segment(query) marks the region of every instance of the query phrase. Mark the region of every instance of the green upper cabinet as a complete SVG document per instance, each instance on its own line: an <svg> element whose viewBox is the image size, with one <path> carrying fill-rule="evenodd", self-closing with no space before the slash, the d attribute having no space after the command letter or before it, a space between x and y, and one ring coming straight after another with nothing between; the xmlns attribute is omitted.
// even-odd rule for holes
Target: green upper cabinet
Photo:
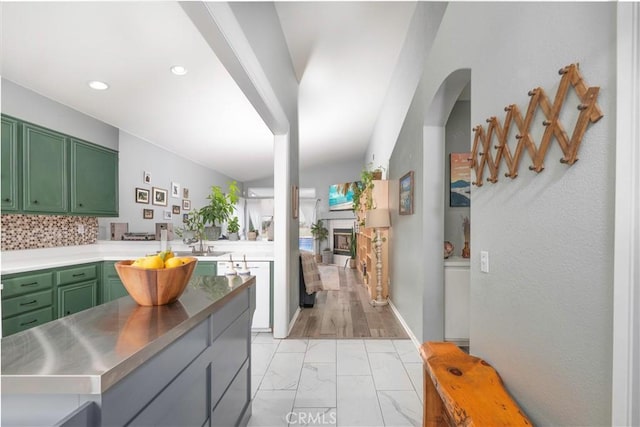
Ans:
<svg viewBox="0 0 640 427"><path fill-rule="evenodd" d="M63 213L68 212L68 178L67 145L65 135L30 124L24 123L22 127L23 173L23 208L24 212L45 213Z"/></svg>
<svg viewBox="0 0 640 427"><path fill-rule="evenodd" d="M1 202L0 206L3 212L8 211L15 211L19 208L18 204L19 200L18 195L18 121L4 116L1 119L1 167L0 171L1 181Z"/></svg>
<svg viewBox="0 0 640 427"><path fill-rule="evenodd" d="M118 153L111 150L77 140L71 138L71 213L85 215L108 216L118 216Z"/></svg>

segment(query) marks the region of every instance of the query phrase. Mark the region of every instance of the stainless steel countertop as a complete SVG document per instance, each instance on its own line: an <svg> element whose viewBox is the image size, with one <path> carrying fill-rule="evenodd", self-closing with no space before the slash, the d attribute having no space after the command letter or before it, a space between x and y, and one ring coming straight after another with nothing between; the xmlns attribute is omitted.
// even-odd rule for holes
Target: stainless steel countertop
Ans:
<svg viewBox="0 0 640 427"><path fill-rule="evenodd" d="M255 276L203 276L193 278L178 301L169 305L148 307L139 306L129 296L48 323L2 339L1 344L1 368L2 394L23 393L68 394L97 394L102 393L227 303L235 295L247 287L255 284Z"/></svg>

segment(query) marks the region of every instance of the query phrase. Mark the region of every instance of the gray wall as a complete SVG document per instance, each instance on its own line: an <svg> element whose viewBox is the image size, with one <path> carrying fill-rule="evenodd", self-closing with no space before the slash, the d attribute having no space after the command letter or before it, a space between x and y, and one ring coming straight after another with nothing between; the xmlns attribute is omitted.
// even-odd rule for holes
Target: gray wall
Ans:
<svg viewBox="0 0 640 427"><path fill-rule="evenodd" d="M186 212L181 210L181 215L174 215L171 221L163 220L163 211L171 211L172 205L181 205L182 199L172 198L170 191L171 182L179 183L181 188L188 188L192 209L199 209L207 203L206 197L209 193L211 185L218 185L225 189L232 178L201 166L128 133L120 130L119 151L119 218L99 218L100 238L108 238L109 226L110 222L128 222L130 231L139 232L155 232L155 222L172 222L175 228L182 226L182 214ZM152 190L152 187L158 187L169 191L167 207L149 204L135 203L135 191L137 187ZM142 219L143 209L153 209L155 217L151 220ZM150 185L143 182L143 175L145 171L151 173L152 180Z"/></svg>
<svg viewBox="0 0 640 427"><path fill-rule="evenodd" d="M470 207L450 207L450 194L449 190L450 186L450 153L471 152L471 142L470 101L457 101L446 124L445 145L445 157L444 161L445 167L444 182L445 180L444 221L444 241L450 241L454 246L454 256L461 256L461 252L464 245L464 237L462 227L462 217L469 217L470 213Z"/></svg>
<svg viewBox="0 0 640 427"><path fill-rule="evenodd" d="M580 148L579 162L570 167L560 164L561 151L555 141L548 151L543 172L537 175L528 171L529 160L525 157L518 178L512 181L503 177L504 168L500 170L498 183L472 189L470 332L471 352L488 360L499 372L507 387L536 425L609 425L611 415L613 236L613 221L615 118L616 5L611 3L454 3L449 4L425 67L423 96L429 106L444 79L457 70L471 68L471 123L486 124L485 119L492 115L504 118L504 106L516 102L524 112L529 101L527 93L532 87L542 86L553 100L560 78L556 70L573 62L578 62L587 83L601 88L598 101L605 118L589 127ZM424 276L413 279L416 295L443 284L429 277L441 275L441 271L426 271ZM568 129L578 112L572 107L577 103L574 94L563 110L562 119ZM479 250L487 250L490 255L490 274L479 273ZM433 230L423 228L425 239L441 244ZM437 149L431 164L425 151L425 172L437 166ZM412 237L394 226L394 241ZM541 120L536 120L532 135L541 135ZM429 191L443 199L443 184ZM399 266L393 265L395 281Z"/></svg>
<svg viewBox="0 0 640 427"><path fill-rule="evenodd" d="M154 186L169 190L172 181L190 189L191 208L199 208L206 203L206 197L212 185L220 185L225 189L231 178L192 162L150 143L73 109L2 78L2 112L82 139L114 149L119 151L119 218L99 218L99 239L109 239L109 223L114 222L128 222L130 231L141 232L155 232L155 222L166 222L163 218L163 211L170 210L172 205L181 205L182 199L172 199L169 192L168 207L135 203L135 187L150 189ZM155 210L153 220L146 220L141 217L144 208ZM149 185L143 183L143 171L151 172L153 182ZM171 222L177 227L182 225L182 214L173 216Z"/></svg>
<svg viewBox="0 0 640 427"><path fill-rule="evenodd" d="M346 211L330 212L328 205L328 192L330 184L337 184L345 182L352 182L360 179L360 173L363 167L363 160L348 160L341 162L333 162L330 164L306 168L299 170L300 184L300 188L314 188L316 192L316 196L320 201L318 208L318 218L345 219L351 219L355 218L352 211ZM273 177L263 179L245 182L245 189L253 187L273 188Z"/></svg>
<svg viewBox="0 0 640 427"><path fill-rule="evenodd" d="M425 215L423 198L419 196L422 192L423 172L422 160L423 156L422 130L423 116L423 99L416 95L411 105L390 159L389 165L391 225L389 230L390 262L390 299L400 312L408 326L419 341L423 341L423 308L421 303L423 296L423 282L425 278L422 228L422 219ZM398 212L399 200L398 179L410 170L414 170L414 214L400 216Z"/></svg>
<svg viewBox="0 0 640 427"><path fill-rule="evenodd" d="M1 100L0 111L6 114L97 144L116 150L118 149L118 128L114 127L53 100L40 95L28 89L18 85L2 77L1 84Z"/></svg>

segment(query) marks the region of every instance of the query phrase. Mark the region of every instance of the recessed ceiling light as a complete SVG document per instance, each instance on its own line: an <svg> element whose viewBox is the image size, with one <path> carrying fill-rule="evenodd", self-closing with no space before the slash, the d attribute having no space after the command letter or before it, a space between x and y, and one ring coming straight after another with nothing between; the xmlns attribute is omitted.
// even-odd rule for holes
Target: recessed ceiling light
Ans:
<svg viewBox="0 0 640 427"><path fill-rule="evenodd" d="M106 90L110 87L109 86L107 83L100 81L96 81L91 81L88 83L89 87L95 90L101 90L99 91Z"/></svg>
<svg viewBox="0 0 640 427"><path fill-rule="evenodd" d="M181 76L187 74L188 70L184 67L179 65L176 65L171 67L171 72L176 75Z"/></svg>

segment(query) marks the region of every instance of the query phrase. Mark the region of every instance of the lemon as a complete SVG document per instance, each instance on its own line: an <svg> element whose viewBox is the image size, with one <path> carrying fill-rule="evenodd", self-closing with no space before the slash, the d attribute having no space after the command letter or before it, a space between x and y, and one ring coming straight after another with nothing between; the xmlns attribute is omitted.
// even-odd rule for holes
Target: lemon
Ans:
<svg viewBox="0 0 640 427"><path fill-rule="evenodd" d="M166 260L164 264L165 268L173 268L181 266L185 264L185 259L181 258L173 257L171 258Z"/></svg>
<svg viewBox="0 0 640 427"><path fill-rule="evenodd" d="M138 258L131 264L132 266L139 267L143 268L143 265L145 258Z"/></svg>
<svg viewBox="0 0 640 427"><path fill-rule="evenodd" d="M159 252L158 255L163 261L167 261L169 259L174 257L174 255L172 251L170 250Z"/></svg>
<svg viewBox="0 0 640 427"><path fill-rule="evenodd" d="M164 263L161 257L157 255L151 255L153 256L148 256L143 259L141 267L147 269L160 269L164 268Z"/></svg>

